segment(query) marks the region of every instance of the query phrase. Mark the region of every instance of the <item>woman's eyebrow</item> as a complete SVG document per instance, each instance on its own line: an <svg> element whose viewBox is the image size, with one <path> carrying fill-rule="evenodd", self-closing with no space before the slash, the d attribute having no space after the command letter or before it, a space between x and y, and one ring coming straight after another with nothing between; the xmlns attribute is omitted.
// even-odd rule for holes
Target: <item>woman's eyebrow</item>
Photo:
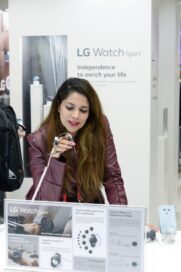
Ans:
<svg viewBox="0 0 181 272"><path fill-rule="evenodd" d="M82 106L79 108L84 108L89 109L89 106Z"/></svg>
<svg viewBox="0 0 181 272"><path fill-rule="evenodd" d="M65 102L65 104L70 104L70 105L74 106L76 105L70 102Z"/></svg>
<svg viewBox="0 0 181 272"><path fill-rule="evenodd" d="M67 101L66 103L65 101L65 103L75 107L76 105L73 103ZM84 106L80 106L80 108L84 108L89 109L89 106L83 105Z"/></svg>

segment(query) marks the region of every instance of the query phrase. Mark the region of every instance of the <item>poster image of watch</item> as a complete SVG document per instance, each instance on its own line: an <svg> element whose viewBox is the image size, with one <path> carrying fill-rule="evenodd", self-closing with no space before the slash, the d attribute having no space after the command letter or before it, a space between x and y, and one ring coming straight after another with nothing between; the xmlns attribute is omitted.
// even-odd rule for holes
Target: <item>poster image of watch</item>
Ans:
<svg viewBox="0 0 181 272"><path fill-rule="evenodd" d="M96 231L93 226L88 227L90 228L86 228L84 229L79 231L77 235L76 241L80 250L87 252L90 255L92 255L99 246L100 248L101 242L101 238L99 234Z"/></svg>
<svg viewBox="0 0 181 272"><path fill-rule="evenodd" d="M72 253L72 240L66 237L40 237L39 242L39 246L40 246L39 250L40 254L39 262L40 266L41 267L45 269L55 270L62 271L72 271L73 262Z"/></svg>
<svg viewBox="0 0 181 272"><path fill-rule="evenodd" d="M63 237L67 237L71 238L72 234L72 214L71 207L60 207L54 206L48 207L45 205L40 206L27 204L23 205L16 204L16 206L9 205L8 210L9 210L8 215L8 233L14 234L29 235L54 236Z"/></svg>
<svg viewBox="0 0 181 272"><path fill-rule="evenodd" d="M25 266L38 267L39 265L39 260L38 245L38 241L36 238L32 237L20 237L11 235L11 236L8 237L9 241L8 252L8 265L15 266Z"/></svg>
<svg viewBox="0 0 181 272"><path fill-rule="evenodd" d="M51 258L51 262L50 260L51 266L54 268L58 268L56 267L60 266L61 262L61 254L59 253L55 253Z"/></svg>

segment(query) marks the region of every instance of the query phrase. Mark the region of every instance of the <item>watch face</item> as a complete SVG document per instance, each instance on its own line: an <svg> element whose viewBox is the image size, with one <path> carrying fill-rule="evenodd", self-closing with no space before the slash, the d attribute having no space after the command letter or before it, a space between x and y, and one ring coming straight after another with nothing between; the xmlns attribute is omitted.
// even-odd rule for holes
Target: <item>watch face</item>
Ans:
<svg viewBox="0 0 181 272"><path fill-rule="evenodd" d="M42 218L40 223L41 227L41 233L51 233L53 231L54 227L53 221L47 217L46 216Z"/></svg>
<svg viewBox="0 0 181 272"><path fill-rule="evenodd" d="M97 243L98 240L95 234L91 234L90 239L89 237L89 242L91 246L91 247L95 247Z"/></svg>
<svg viewBox="0 0 181 272"><path fill-rule="evenodd" d="M13 254L13 259L16 260L20 259L22 256L22 255L21 251L17 250L15 250L14 252L13 250L12 256Z"/></svg>
<svg viewBox="0 0 181 272"><path fill-rule="evenodd" d="M53 255L51 259L51 266L53 267L57 267L61 262L61 255L58 253L57 253Z"/></svg>

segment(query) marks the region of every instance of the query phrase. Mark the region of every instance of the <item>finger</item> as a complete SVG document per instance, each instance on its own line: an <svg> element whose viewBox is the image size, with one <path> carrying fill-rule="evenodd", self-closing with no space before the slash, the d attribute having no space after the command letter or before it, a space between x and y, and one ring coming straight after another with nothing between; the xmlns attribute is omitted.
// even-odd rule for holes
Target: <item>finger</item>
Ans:
<svg viewBox="0 0 181 272"><path fill-rule="evenodd" d="M68 146L75 146L75 142L71 141L70 141L66 139L61 138L59 142L59 144L65 145Z"/></svg>
<svg viewBox="0 0 181 272"><path fill-rule="evenodd" d="M58 146L57 147L55 150L58 152L63 152L69 149L72 149L72 146L64 144L61 144Z"/></svg>
<svg viewBox="0 0 181 272"><path fill-rule="evenodd" d="M57 146L57 148L70 149L74 146L76 145L72 142L66 141L61 141Z"/></svg>

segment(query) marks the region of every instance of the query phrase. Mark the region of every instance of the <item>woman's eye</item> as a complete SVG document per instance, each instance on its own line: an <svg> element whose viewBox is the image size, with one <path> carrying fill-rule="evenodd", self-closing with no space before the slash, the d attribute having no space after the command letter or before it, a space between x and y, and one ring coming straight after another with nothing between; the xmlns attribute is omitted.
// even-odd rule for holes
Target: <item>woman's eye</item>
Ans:
<svg viewBox="0 0 181 272"><path fill-rule="evenodd" d="M74 109L73 108L72 106L66 106L66 109L70 111Z"/></svg>
<svg viewBox="0 0 181 272"><path fill-rule="evenodd" d="M80 112L85 113L89 112L88 111L87 109L80 109Z"/></svg>

